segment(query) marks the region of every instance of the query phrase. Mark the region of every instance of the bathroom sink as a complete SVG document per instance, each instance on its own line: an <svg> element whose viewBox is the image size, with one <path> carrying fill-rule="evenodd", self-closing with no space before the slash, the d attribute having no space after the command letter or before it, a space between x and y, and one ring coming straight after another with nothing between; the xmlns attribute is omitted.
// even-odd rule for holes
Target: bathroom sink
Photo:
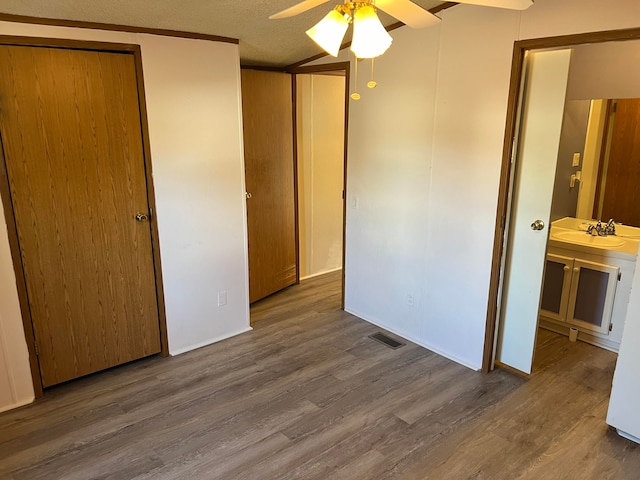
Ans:
<svg viewBox="0 0 640 480"><path fill-rule="evenodd" d="M552 233L550 238L589 246L605 248L610 247L619 247L625 244L624 240L615 236L593 236L581 231L562 231L564 232Z"/></svg>
<svg viewBox="0 0 640 480"><path fill-rule="evenodd" d="M626 225L616 224L616 233L621 237L633 239L640 239L640 230L636 227L631 227Z"/></svg>

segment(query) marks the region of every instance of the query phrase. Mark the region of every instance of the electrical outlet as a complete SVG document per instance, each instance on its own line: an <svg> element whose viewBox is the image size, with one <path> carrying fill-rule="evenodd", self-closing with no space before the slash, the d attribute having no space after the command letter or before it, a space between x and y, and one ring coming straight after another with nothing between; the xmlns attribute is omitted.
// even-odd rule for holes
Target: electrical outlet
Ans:
<svg viewBox="0 0 640 480"><path fill-rule="evenodd" d="M223 306L227 304L227 291L222 291L218 292L218 307Z"/></svg>
<svg viewBox="0 0 640 480"><path fill-rule="evenodd" d="M412 293L408 293L407 296L407 305L412 306L414 305L414 297Z"/></svg>
<svg viewBox="0 0 640 480"><path fill-rule="evenodd" d="M350 205L352 209L358 209L358 196L354 195L352 195L350 201Z"/></svg>

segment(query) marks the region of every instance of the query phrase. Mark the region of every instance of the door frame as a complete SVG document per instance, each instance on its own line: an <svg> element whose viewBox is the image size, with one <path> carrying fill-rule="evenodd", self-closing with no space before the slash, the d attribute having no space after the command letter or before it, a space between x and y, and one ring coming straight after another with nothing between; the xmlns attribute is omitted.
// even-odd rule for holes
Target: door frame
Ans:
<svg viewBox="0 0 640 480"><path fill-rule="evenodd" d="M164 357L169 356L166 316L160 254L158 225L155 219L156 206L152 172L151 155L142 63L141 49L140 45L87 41L81 41L52 38L29 37L0 35L0 46L8 45L109 52L133 55L136 72L138 97L143 145L143 156L148 204L150 209L151 242L154 268L154 275L159 323L161 350L160 355ZM29 361L35 398L43 396L43 389L40 368L36 353L35 338L28 298L25 275L21 257L19 240L4 153L3 141L0 135L0 192L6 221L11 254L15 275L22 320L29 356Z"/></svg>
<svg viewBox="0 0 640 480"><path fill-rule="evenodd" d="M589 43L636 40L640 40L640 28L615 30L523 40L514 42L505 129L499 186L496 219L494 229L494 239L489 288L482 367L483 373L488 373L492 368L494 350L497 337L497 318L499 310L498 304L502 288L502 277L504 249L510 235L507 217L514 186L512 180L512 151L516 136L518 121L517 116L525 53L530 50L569 47Z"/></svg>
<svg viewBox="0 0 640 480"><path fill-rule="evenodd" d="M294 145L294 170L295 180L294 184L295 198L296 233L298 276L298 284L299 282L300 248L299 244L298 177L298 156L297 141L298 137L297 126L297 74L320 74L328 72L344 72L345 84L344 132L343 133L344 142L343 151L343 187L342 210L342 270L341 293L341 310L345 307L346 252L346 220L347 210L346 206L347 190L348 135L350 74L350 61L338 62L319 65L293 68L286 71L292 74L293 125Z"/></svg>

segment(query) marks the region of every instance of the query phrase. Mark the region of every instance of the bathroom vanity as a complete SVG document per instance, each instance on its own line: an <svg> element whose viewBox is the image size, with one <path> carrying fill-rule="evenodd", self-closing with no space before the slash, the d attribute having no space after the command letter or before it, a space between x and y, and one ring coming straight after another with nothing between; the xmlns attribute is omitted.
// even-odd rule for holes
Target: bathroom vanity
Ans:
<svg viewBox="0 0 640 480"><path fill-rule="evenodd" d="M539 315L540 327L567 335L572 327L578 329L578 339L618 353L622 337L640 240L640 228L616 225L616 235L601 236L588 234L586 230L593 221L567 217L553 222L550 230Z"/></svg>

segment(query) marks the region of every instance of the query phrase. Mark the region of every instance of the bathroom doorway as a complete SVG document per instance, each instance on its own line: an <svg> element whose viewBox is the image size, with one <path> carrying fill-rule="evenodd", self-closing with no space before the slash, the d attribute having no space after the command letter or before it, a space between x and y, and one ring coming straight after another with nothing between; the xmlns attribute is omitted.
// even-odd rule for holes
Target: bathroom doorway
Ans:
<svg viewBox="0 0 640 480"><path fill-rule="evenodd" d="M544 214L530 219L531 212L519 212L511 206L517 204L515 182L522 173L517 160L512 170L511 149L517 150L522 126L527 124L521 122L522 106L519 102L521 87L524 83L521 79L526 78L525 57L530 52L552 49L559 50L570 49L572 58L578 58L586 48L596 49L598 54L610 48L625 50L637 48L638 30L621 32L605 32L558 38L532 40L516 43L514 54L514 66L510 95L509 114L505 144L494 252L490 300L487 319L487 330L483 368L487 371L493 368L493 352L497 352L497 362L525 373L530 373L537 330L538 311L546 251L546 241L548 237L548 226L551 220L551 208ZM525 298L517 302L521 315L527 317L526 323L511 330L511 338L519 337L518 342L527 344L525 349L518 345L514 350L520 355L520 363L501 359L500 345L510 345L511 340L503 335L508 326L503 317L505 304L513 294L509 292L510 273L508 268L509 245L513 245L518 222L527 229L538 219L544 224L540 231L539 239L542 245L534 262L538 273L529 279L530 289L512 289ZM575 72L569 72L567 83L567 99L580 87L584 91L589 88L597 88L601 91L614 88L621 89L620 80L631 80L626 87L632 88L640 83L633 77L640 72L629 72L628 62L623 62L625 75L616 75L609 69L597 67L591 62L589 75L579 75ZM640 97L638 93L628 94L591 94L590 98ZM552 190L554 184L559 185L552 176L544 188ZM575 172L570 174L567 183L567 188ZM606 54L601 58L611 60L610 54ZM521 308L525 304L530 307Z"/></svg>
<svg viewBox="0 0 640 480"><path fill-rule="evenodd" d="M616 96L640 94L638 90L621 81L604 88L601 84L590 86L587 80L569 85L559 149L550 219L551 223L540 307L540 327L618 353L623 332L640 238L640 212L634 199L640 174L639 152L634 148L640 137L635 121L640 113L640 100L633 98L590 98L595 95ZM625 49L640 49L640 45L630 41L622 47L608 43L602 44L595 50L585 46L575 47L571 69L581 75L589 65L618 62L628 54Z"/></svg>

